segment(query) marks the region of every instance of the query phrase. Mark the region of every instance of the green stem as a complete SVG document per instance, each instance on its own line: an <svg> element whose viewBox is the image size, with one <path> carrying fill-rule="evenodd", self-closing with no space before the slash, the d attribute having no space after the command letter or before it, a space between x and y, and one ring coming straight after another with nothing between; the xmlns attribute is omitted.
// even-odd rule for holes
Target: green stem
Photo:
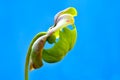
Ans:
<svg viewBox="0 0 120 80"><path fill-rule="evenodd" d="M34 42L40 37L46 34L46 32L41 32L39 33L35 36L31 42L27 53L25 65L25 80L28 80L29 75L28 72L29 68L28 70L29 67L29 64L31 52L31 49Z"/></svg>

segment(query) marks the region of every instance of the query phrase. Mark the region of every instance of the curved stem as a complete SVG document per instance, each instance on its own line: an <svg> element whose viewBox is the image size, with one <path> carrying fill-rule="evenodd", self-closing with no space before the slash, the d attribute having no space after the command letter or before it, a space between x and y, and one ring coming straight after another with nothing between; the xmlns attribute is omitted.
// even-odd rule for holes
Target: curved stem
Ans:
<svg viewBox="0 0 120 80"><path fill-rule="evenodd" d="M28 72L29 68L28 70L30 58L31 53L31 49L34 42L41 36L46 34L46 32L41 32L39 33L35 36L31 42L27 53L25 65L25 80L28 80L29 75Z"/></svg>

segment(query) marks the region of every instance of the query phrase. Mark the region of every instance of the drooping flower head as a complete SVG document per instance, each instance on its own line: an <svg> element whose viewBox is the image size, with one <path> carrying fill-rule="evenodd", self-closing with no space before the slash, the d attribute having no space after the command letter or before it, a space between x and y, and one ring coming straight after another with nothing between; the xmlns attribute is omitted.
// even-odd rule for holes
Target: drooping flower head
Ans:
<svg viewBox="0 0 120 80"><path fill-rule="evenodd" d="M54 20L54 25L50 28L49 29L47 32L41 33L40 34L38 38L35 39L33 43L31 48L30 63L30 70L33 70L39 68L43 65L42 60L42 59L47 62L50 63L58 62L59 61L65 56L68 51L72 49L75 43L77 37L77 33L76 28L77 27L73 26L75 21L73 17L77 15L77 12L75 8L71 7L70 7L66 9L62 11L61 11L55 15ZM44 49L44 46L47 40L50 44L54 43L54 46L52 48L48 49ZM70 29L66 27L70 25L72 25L74 29L72 30L70 30ZM59 41L57 42L56 43L56 38L59 38Z"/></svg>

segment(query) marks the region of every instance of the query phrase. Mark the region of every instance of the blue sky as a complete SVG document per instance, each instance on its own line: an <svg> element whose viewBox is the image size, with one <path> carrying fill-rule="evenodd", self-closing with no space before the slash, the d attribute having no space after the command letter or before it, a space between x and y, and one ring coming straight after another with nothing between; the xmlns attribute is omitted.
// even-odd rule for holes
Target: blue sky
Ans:
<svg viewBox="0 0 120 80"><path fill-rule="evenodd" d="M75 7L78 11L78 15L75 19L76 27L77 25L78 36L77 41L75 46L66 56L63 60L59 62L54 64L50 64L46 63L44 65L41 69L30 72L30 80L120 80L120 1L118 0L42 0L44 1L36 0L0 0L0 51L1 49L0 58L0 80L24 80L24 68L26 53L30 42L36 33L43 31L47 31L47 30L53 23L54 15L59 11L71 6Z"/></svg>

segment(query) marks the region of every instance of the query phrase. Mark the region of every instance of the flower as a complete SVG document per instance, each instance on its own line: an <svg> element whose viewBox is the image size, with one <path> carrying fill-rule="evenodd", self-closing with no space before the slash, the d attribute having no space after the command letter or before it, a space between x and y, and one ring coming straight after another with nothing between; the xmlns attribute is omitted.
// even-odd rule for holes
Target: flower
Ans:
<svg viewBox="0 0 120 80"><path fill-rule="evenodd" d="M56 38L57 38L61 35L59 33L61 30L69 25L73 25L74 23L74 16L78 15L77 14L77 12L75 8L71 7L68 8L56 14L54 18L54 25L45 33L44 34L40 33L40 36L33 42L31 43L33 43L31 48L30 63L30 70L33 70L39 68L43 65L42 61L42 57L45 61L46 60L46 62L54 62L58 61L62 59L64 55L65 54L72 48L68 46L67 47L67 49L65 46L65 50L66 49L64 53L60 52L60 49L59 51L61 55L57 57L59 59L56 59L52 57L51 58L45 55L47 55L47 54L44 49L44 46L46 42L47 41L51 43L54 43ZM76 38L76 29L72 31L69 30L65 32L67 32L67 34L65 34L66 36L62 37L60 37L60 39L65 40L65 39L67 40L68 40L70 39L67 39L70 34L71 35L74 37L71 39L72 40L73 39L72 43L73 42L74 45ZM60 46L63 42L64 44L64 41L61 41L57 43L54 45L59 47L59 44ZM49 51L47 52L55 53L55 50L53 46L52 51L53 52ZM67 45L72 45L71 44L71 42L69 43L66 42ZM63 36L64 34L64 33L61 33ZM50 59L49 58L51 59L49 60L46 59ZM63 39L61 38L65 38ZM44 56L43 54L44 52Z"/></svg>

